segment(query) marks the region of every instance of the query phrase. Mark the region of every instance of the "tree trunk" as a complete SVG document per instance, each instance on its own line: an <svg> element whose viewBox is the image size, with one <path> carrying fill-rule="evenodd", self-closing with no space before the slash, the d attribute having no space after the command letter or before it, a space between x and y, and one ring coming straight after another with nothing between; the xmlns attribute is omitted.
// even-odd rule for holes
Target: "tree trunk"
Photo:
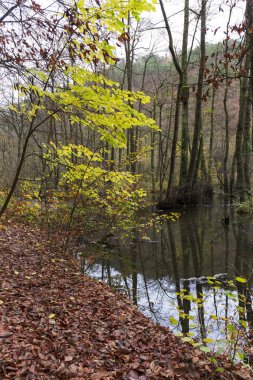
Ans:
<svg viewBox="0 0 253 380"><path fill-rule="evenodd" d="M202 128L202 97L204 74L205 69L206 51L205 43L206 25L206 8L207 0L201 0L201 35L200 50L201 54L200 59L200 65L199 69L196 99L195 120L194 131L190 161L187 177L187 190L190 196L192 192L194 184L194 180L197 175L196 171L197 169L197 165L199 149L199 145Z"/></svg>
<svg viewBox="0 0 253 380"><path fill-rule="evenodd" d="M243 146L243 141L245 121L246 107L247 103L248 89L248 79L246 78L241 79L240 96L240 105L239 118L237 127L236 138L236 143L235 152L237 168L237 175L236 190L238 191L240 202L243 202L247 200L247 192L246 187L244 167ZM246 68L248 65L249 61L247 56Z"/></svg>
<svg viewBox="0 0 253 380"><path fill-rule="evenodd" d="M229 16L226 29L225 50L225 55L224 53L225 59L225 91L223 101L225 117L225 148L223 165L224 179L224 187L225 203L226 201L226 197L229 191L228 166L229 150L229 116L227 104L228 94L229 82L228 84L229 78L228 79L229 73L229 61L228 57L229 49L229 37L230 23L232 15L233 8L235 7L235 3L230 6Z"/></svg>
<svg viewBox="0 0 253 380"><path fill-rule="evenodd" d="M163 3L163 0L159 0L160 5L169 39L169 49L172 56L173 62L179 77L179 82L177 92L176 105L175 116L174 127L174 131L172 145L170 165L168 185L166 195L166 201L168 201L171 196L173 190L174 180L175 167L176 157L176 151L178 140L178 134L180 118L180 109L181 97L183 81L183 72L175 52L173 44L173 39L170 27Z"/></svg>
<svg viewBox="0 0 253 380"><path fill-rule="evenodd" d="M185 185L185 180L187 176L188 164L189 135L188 123L189 115L189 97L188 74L188 46L189 24L189 0L185 0L184 17L184 29L183 33L182 54L182 80L183 84L182 89L182 125L181 148L180 178L179 183L180 187Z"/></svg>
<svg viewBox="0 0 253 380"><path fill-rule="evenodd" d="M174 185L174 176L176 159L176 155L178 139L179 124L180 120L181 93L182 89L181 84L179 84L177 90L176 107L175 111L174 130L172 144L170 165L169 178L166 196L166 200L168 201L171 197L173 191Z"/></svg>

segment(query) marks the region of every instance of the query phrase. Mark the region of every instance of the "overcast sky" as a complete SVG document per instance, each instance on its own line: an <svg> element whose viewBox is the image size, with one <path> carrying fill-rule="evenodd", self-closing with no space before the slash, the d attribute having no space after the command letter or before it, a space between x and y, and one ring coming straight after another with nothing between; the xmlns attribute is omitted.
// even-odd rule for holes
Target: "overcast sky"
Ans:
<svg viewBox="0 0 253 380"><path fill-rule="evenodd" d="M226 30L226 26L229 14L229 5L232 0L228 0L228 4L225 4L227 0L208 0L208 18L207 23L208 29L206 37L207 41L215 43L223 40L225 36L224 31ZM156 28L158 28L149 33L145 33L145 38L142 42L140 46L148 50L152 46L155 53L164 54L168 51L168 42L167 33L163 28L164 24L159 4L156 7L156 12L144 15L145 19L150 19ZM184 0L164 0L164 4L171 28L175 45L178 51L181 49L181 44L183 25L183 20ZM232 14L231 25L237 24L243 21L245 5L245 1L239 0ZM190 8L194 10L199 11L200 8L198 0L190 0ZM192 36L195 25L194 14L191 12L190 33ZM197 33L195 45L198 44L199 33ZM219 28L215 35L214 34L214 29ZM223 11L219 10L220 5ZM236 34L232 37L236 38Z"/></svg>

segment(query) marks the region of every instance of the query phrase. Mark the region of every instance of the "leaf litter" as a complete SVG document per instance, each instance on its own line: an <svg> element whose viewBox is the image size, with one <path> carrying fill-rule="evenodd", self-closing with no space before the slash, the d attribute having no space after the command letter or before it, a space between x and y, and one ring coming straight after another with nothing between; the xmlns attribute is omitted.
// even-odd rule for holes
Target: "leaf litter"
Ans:
<svg viewBox="0 0 253 380"><path fill-rule="evenodd" d="M116 292L107 285L81 274L74 259L62 257L61 248L62 236L56 234L49 239L47 232L22 225L7 224L0 232L0 301L0 379L26 379L30 380L51 379L129 380L196 379L231 379L245 380L253 379L250 370L239 364L234 366L224 357L218 358L215 364L210 360L210 356L182 341L167 329L155 324L141 314L127 297Z"/></svg>

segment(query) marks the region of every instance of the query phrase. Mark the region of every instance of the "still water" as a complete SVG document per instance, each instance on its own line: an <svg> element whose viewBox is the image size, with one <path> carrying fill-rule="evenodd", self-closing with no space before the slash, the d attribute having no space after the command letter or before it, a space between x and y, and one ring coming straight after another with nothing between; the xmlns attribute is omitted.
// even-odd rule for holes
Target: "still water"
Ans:
<svg viewBox="0 0 253 380"><path fill-rule="evenodd" d="M155 225L143 234L137 235L135 240L125 245L114 245L100 250L96 247L86 247L85 253L82 257L82 270L97 279L104 281L110 285L127 294L144 314L160 324L170 327L172 331L192 338L196 341L211 340L215 350L219 350L219 345L224 348L224 339L229 343L233 334L233 326L238 324L238 329L242 328L238 321L243 321L243 326L247 328L247 335L253 322L251 296L253 260L253 218L238 215L233 208L211 207L199 207L184 210L177 221L165 221L159 231ZM244 277L248 283L234 281L235 286L230 286L235 277ZM229 225L223 224L223 217L229 214Z"/></svg>

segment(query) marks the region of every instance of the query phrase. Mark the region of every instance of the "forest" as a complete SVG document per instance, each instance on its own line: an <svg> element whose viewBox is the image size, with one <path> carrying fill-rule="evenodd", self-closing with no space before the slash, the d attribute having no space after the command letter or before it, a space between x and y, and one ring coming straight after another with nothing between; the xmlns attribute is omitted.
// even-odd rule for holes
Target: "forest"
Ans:
<svg viewBox="0 0 253 380"><path fill-rule="evenodd" d="M251 187L253 132L253 0L0 0L0 268L0 377L4 379L120 379L124 380L169 379L251 379L253 358L252 239L253 200Z"/></svg>
<svg viewBox="0 0 253 380"><path fill-rule="evenodd" d="M161 0L157 5L149 3L131 4L119 13L119 5L96 2L86 9L84 3L72 5L54 2L44 9L42 5L34 3L2 5L1 58L2 95L1 117L1 178L2 204L0 215L4 214L9 205L16 212L58 225L60 212L60 224L78 223L77 219L88 220L99 208L105 220L120 219L119 215L134 212L141 205L152 201L161 209L184 204L212 203L218 195L221 202L243 204L250 209L251 199L251 156L253 135L251 125L251 71L253 67L251 53L251 37L252 11L250 2L225 1L215 8L216 13L224 13L227 18L224 23L223 40L215 43L210 42L220 26L213 30L208 25L211 14L209 1L181 3L181 38L174 43L173 31L168 20L166 6ZM164 54L156 50L149 31L162 29L157 38L162 39ZM140 17L143 11L153 12L160 8L162 18L157 25L150 19ZM233 14L238 14L238 8L242 17L239 23L233 24ZM149 47L139 48L150 39Z"/></svg>

